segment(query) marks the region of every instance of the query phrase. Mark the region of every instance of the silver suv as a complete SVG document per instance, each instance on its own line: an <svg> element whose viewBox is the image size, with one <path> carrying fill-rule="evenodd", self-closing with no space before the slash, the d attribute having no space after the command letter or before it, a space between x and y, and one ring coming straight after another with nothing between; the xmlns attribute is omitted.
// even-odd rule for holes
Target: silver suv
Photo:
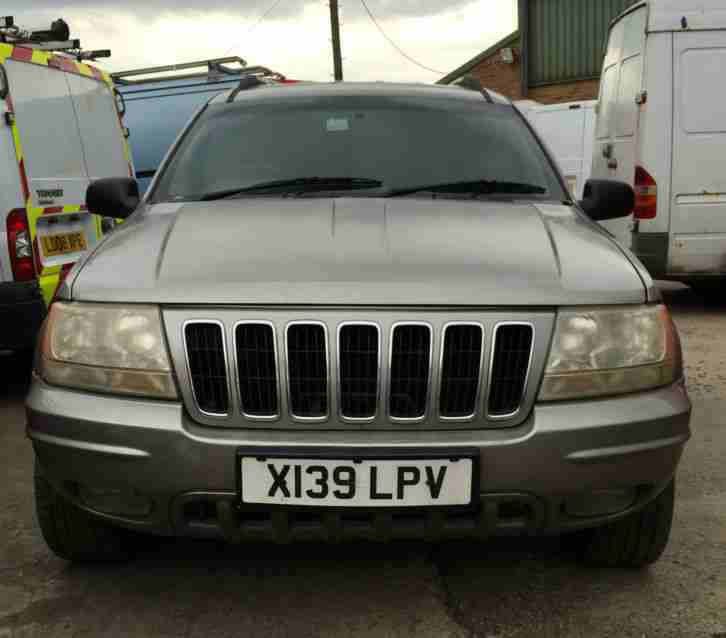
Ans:
<svg viewBox="0 0 726 638"><path fill-rule="evenodd" d="M214 98L195 116L166 158L143 202L130 178L95 181L86 195L89 210L131 217L70 272L45 323L27 406L28 432L36 452L36 500L41 529L51 550L70 560L95 560L125 555L129 530L171 535L247 540L485 538L494 534L572 533L589 563L639 567L657 560L667 543L673 514L674 476L689 432L690 404L684 386L678 335L656 288L641 264L592 221L630 214L634 193L626 184L589 181L583 202L574 203L546 149L513 105L491 92L461 88L378 84L312 84L237 90Z"/></svg>

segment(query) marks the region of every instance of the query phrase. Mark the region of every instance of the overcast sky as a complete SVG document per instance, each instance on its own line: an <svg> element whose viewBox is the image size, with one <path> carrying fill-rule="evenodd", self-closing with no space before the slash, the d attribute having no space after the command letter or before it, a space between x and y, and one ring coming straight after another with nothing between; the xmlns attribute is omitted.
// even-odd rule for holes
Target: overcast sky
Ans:
<svg viewBox="0 0 726 638"><path fill-rule="evenodd" d="M332 79L332 71L328 5L326 0L264 0L76 0L8 0L3 6L3 12L14 15L17 25L47 29L51 20L62 16L70 25L72 37L80 38L84 49L112 48L113 57L100 65L112 71L233 55L239 55L249 63L267 66L291 78L322 81ZM360 0L340 0L345 80L435 81L517 28L516 0L365 0L388 35L411 57L440 73L423 70L404 58L386 42L365 13ZM258 19L275 5L264 19Z"/></svg>

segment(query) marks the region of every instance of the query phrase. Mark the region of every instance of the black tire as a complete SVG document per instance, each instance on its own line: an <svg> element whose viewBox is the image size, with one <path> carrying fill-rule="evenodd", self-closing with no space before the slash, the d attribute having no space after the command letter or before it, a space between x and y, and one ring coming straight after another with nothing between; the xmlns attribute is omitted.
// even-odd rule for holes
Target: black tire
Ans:
<svg viewBox="0 0 726 638"><path fill-rule="evenodd" d="M114 527L91 516L71 503L55 491L47 481L36 472L34 479L36 512L42 534L48 547L59 557L72 562L99 562L120 561L128 558L128 535L124 529Z"/></svg>
<svg viewBox="0 0 726 638"><path fill-rule="evenodd" d="M667 488L644 508L626 517L608 525L591 530L585 535L582 558L588 565L603 567L643 568L658 560L667 546L672 525L675 490L673 480Z"/></svg>

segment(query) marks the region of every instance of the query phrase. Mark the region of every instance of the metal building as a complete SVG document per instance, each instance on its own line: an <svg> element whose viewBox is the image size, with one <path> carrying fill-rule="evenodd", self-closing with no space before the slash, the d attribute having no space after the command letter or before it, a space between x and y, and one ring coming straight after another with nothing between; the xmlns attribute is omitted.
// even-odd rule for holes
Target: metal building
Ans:
<svg viewBox="0 0 726 638"><path fill-rule="evenodd" d="M599 77L605 40L610 22L638 0L519 0L519 29L450 73L438 82L445 84L452 83L466 75L475 75L486 85L514 99L531 99L546 103L551 103L595 99L598 93Z"/></svg>

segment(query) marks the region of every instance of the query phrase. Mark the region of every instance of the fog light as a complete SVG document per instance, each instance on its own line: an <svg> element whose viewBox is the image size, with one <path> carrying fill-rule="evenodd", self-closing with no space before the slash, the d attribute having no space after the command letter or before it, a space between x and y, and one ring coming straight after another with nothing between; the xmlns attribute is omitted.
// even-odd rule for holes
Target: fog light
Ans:
<svg viewBox="0 0 726 638"><path fill-rule="evenodd" d="M568 515L573 517L584 518L615 514L624 511L635 503L637 496L636 487L627 489L601 490L584 493L567 499L565 503L565 510Z"/></svg>
<svg viewBox="0 0 726 638"><path fill-rule="evenodd" d="M79 498L85 506L102 513L131 518L145 518L152 512L153 502L151 498L134 489L95 487L77 485L77 493Z"/></svg>

